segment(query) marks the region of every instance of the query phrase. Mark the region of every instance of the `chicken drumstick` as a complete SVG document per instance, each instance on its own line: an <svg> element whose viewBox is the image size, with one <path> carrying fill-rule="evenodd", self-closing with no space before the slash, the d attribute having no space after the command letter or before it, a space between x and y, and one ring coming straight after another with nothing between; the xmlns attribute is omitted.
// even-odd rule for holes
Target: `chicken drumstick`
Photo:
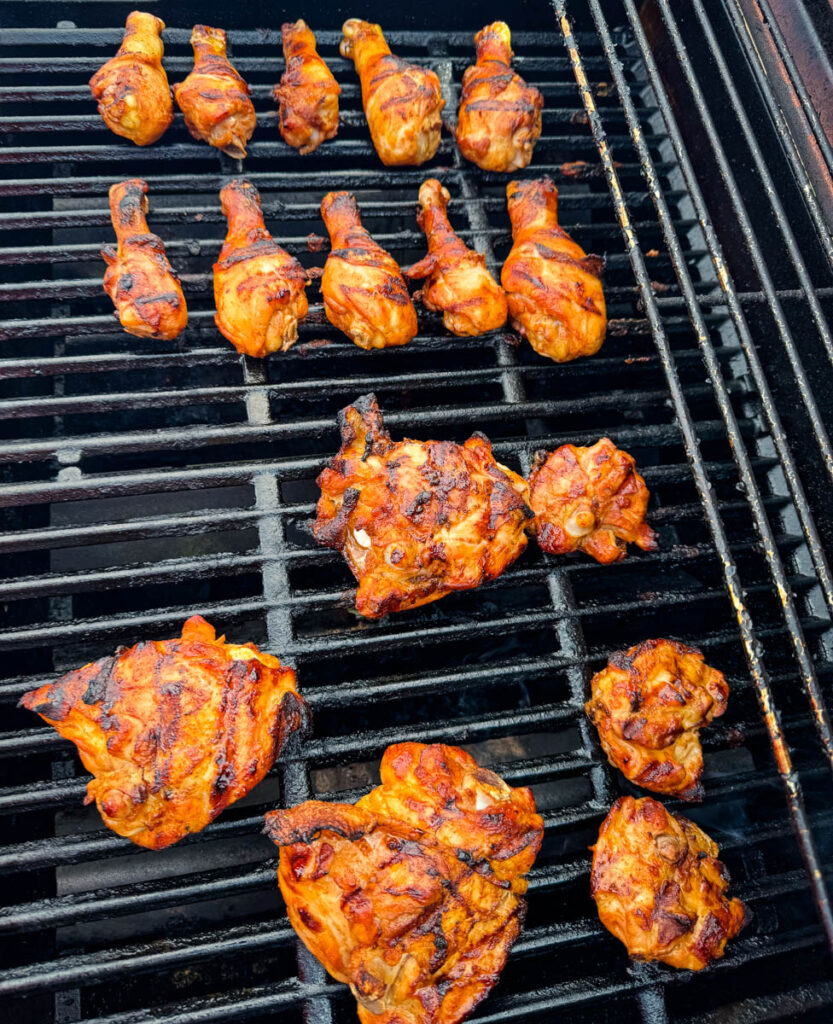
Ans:
<svg viewBox="0 0 833 1024"><path fill-rule="evenodd" d="M273 94L279 105L279 123L281 135L287 143L303 154L311 153L324 141L335 137L338 127L340 87L326 64L317 53L315 37L304 20L282 25L283 50L287 68Z"/></svg>

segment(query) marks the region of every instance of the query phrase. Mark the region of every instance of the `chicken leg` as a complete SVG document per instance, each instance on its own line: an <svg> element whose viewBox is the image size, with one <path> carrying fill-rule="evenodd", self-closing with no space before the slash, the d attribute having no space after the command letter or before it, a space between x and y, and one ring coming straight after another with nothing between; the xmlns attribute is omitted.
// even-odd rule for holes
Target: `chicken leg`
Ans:
<svg viewBox="0 0 833 1024"><path fill-rule="evenodd" d="M283 50L287 68L273 94L279 105L279 123L281 135L287 143L303 154L311 153L324 141L335 137L338 127L340 87L326 64L317 53L315 37L304 20L282 25Z"/></svg>

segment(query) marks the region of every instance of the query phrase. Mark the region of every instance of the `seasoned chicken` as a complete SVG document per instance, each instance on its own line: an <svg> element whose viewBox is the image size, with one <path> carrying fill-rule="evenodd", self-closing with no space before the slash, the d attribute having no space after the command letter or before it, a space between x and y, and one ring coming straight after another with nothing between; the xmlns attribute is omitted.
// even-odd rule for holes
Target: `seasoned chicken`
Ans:
<svg viewBox="0 0 833 1024"><path fill-rule="evenodd" d="M527 167L532 157L533 149L541 133L543 98L538 90L528 85L511 67L512 54L510 30L504 22L496 22L481 29L475 36L476 64L467 68L464 74L456 135L458 145L463 156L485 170L499 172L508 172Z"/></svg>
<svg viewBox="0 0 833 1024"><path fill-rule="evenodd" d="M723 673L705 664L701 651L675 641L658 639L645 641L627 650L611 654L606 668L595 675L591 682L591 699L585 706L586 713L598 729L601 744L611 764L619 768L630 781L655 792L675 795L685 800L702 798L703 759L698 730L725 712L728 698L728 685Z"/></svg>
<svg viewBox="0 0 833 1024"><path fill-rule="evenodd" d="M429 250L427 256L406 271L408 277L414 279L428 278L422 289L423 304L430 310L443 313L443 323L448 330L457 335L474 336L503 327L507 316L506 295L486 268L484 255L468 248L452 229L446 213L450 195L437 179L428 179L419 190L420 209L417 216L419 226L425 232Z"/></svg>
<svg viewBox="0 0 833 1024"><path fill-rule="evenodd" d="M381 785L353 805L310 801L296 807L266 814L266 833L281 847L278 877L292 927L334 978L351 986L362 1024L454 1024L469 1015L496 983L525 917L526 874L532 866L542 841L543 825L529 788L513 789L457 747L404 743L388 747L381 764Z"/></svg>
<svg viewBox="0 0 833 1024"><path fill-rule="evenodd" d="M537 352L559 363L596 353L604 340L606 326L606 308L600 279L603 263L599 257L587 255L557 223L557 188L548 177L536 180L511 182L507 187L508 210L512 226L513 245L502 270L501 283L506 291L512 325L526 338Z"/></svg>
<svg viewBox="0 0 833 1024"><path fill-rule="evenodd" d="M419 165L433 157L439 145L441 132L441 112L445 104L437 75L432 71L404 61L391 53L380 26L356 19L351 19L343 24L343 37L340 47L341 56L353 60L361 83L363 106L373 143L382 162L388 166Z"/></svg>
<svg viewBox="0 0 833 1024"><path fill-rule="evenodd" d="M146 182L140 179L130 179L111 186L109 193L111 217L118 241L117 249L110 245L102 247L101 254L107 264L103 283L104 289L113 302L122 327L129 333L142 337L172 340L182 333L187 324L187 307L179 280L169 264L162 239L150 232L146 219L148 207Z"/></svg>
<svg viewBox="0 0 833 1024"><path fill-rule="evenodd" d="M558 555L581 550L603 564L619 561L627 555L626 543L634 543L643 550L651 551L657 548L655 533L644 521L650 494L632 456L617 447L606 437L590 447L578 447L567 443L551 453L537 452L529 478L530 504L536 516L534 527L539 545L546 552Z"/></svg>
<svg viewBox="0 0 833 1024"><path fill-rule="evenodd" d="M321 281L321 289L326 317L334 326L349 336L360 348L367 349L404 345L414 337L418 329L417 316L401 271L393 257L374 241L362 224L355 198L347 192L331 192L322 199L321 213L330 236L331 246Z"/></svg>
<svg viewBox="0 0 833 1024"><path fill-rule="evenodd" d="M633 959L645 961L660 960L674 967L698 971L723 955L727 941L735 937L747 921L743 902L725 897L730 880L727 870L718 858L719 848L697 825L685 818L668 812L662 804L650 798L635 799L626 795L615 802L602 825L593 852L591 891L596 901L601 922L616 937L624 943Z"/></svg>
<svg viewBox="0 0 833 1024"><path fill-rule="evenodd" d="M302 154L312 153L323 141L334 138L338 128L340 87L326 64L317 53L315 37L304 20L282 25L283 50L287 68L273 93L275 99L279 104L279 127L283 139Z"/></svg>
<svg viewBox="0 0 833 1024"><path fill-rule="evenodd" d="M106 826L148 849L160 850L205 827L232 803L249 793L267 774L288 735L302 724L305 705L295 690L295 672L252 644L227 644L204 619L195 615L184 624L181 638L164 641L146 641L85 666L22 696L21 705L39 714L58 733L75 744L85 768L95 776L88 784L85 804L95 800Z"/></svg>
<svg viewBox="0 0 833 1024"><path fill-rule="evenodd" d="M203 25L194 25L191 38L194 55L194 68L184 81L173 86L175 98L183 113L186 126L193 137L204 140L234 158L245 158L247 143L255 129L256 115L250 98L248 85L228 61L226 54L226 33L222 30Z"/></svg>
<svg viewBox="0 0 833 1024"><path fill-rule="evenodd" d="M124 39L115 57L105 63L90 80L89 84L102 118L111 130L141 146L152 144L164 134L173 119L173 106L167 77L161 62L164 50L161 35L166 23L154 15L134 10L127 18Z"/></svg>
<svg viewBox="0 0 833 1024"><path fill-rule="evenodd" d="M342 443L337 456L318 478L321 494L312 531L318 542L341 551L358 582L356 610L372 619L434 601L453 591L469 589L498 577L526 547L525 525L532 514L526 503L526 485L522 478L494 460L487 437L475 434L462 445L452 442L404 440L394 444L386 430L374 395L367 395L339 413Z"/></svg>

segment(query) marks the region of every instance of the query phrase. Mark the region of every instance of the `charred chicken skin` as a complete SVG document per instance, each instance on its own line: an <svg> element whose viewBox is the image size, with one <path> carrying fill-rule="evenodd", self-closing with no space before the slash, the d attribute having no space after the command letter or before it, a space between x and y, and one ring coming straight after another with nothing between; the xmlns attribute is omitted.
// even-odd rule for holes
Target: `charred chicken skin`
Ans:
<svg viewBox="0 0 833 1024"><path fill-rule="evenodd" d="M624 943L633 958L644 961L659 960L675 967L697 971L724 955L726 943L740 932L747 918L742 901L725 897L730 878L718 855L718 847L697 825L685 818L668 812L662 804L650 798L635 799L627 795L616 801L602 825L593 852L591 888L603 926Z"/></svg>
<svg viewBox="0 0 833 1024"><path fill-rule="evenodd" d="M228 232L217 262L214 266L215 321L218 328L240 353L255 357L263 357L275 351L287 351L298 338L298 324L307 314L308 304L305 292L306 275L300 263L273 240L265 226L258 192L249 181L236 179L222 189L220 195L223 212L228 220Z"/></svg>
<svg viewBox="0 0 833 1024"><path fill-rule="evenodd" d="M125 36L116 56L104 64L91 79L89 84L103 120L113 132L143 146L156 142L168 128L173 118L173 106L167 77L161 62L164 50L160 34L166 26L161 19L151 14L135 11L127 17Z"/></svg>
<svg viewBox="0 0 833 1024"><path fill-rule="evenodd" d="M347 192L331 192L322 199L321 213L331 239L331 247L322 276L321 287L325 313L330 323L347 335L362 349L404 345L414 337L418 329L417 315L400 268L392 256L374 241L362 224L355 198Z"/></svg>
<svg viewBox="0 0 833 1024"><path fill-rule="evenodd" d="M246 158L246 145L256 126L256 114L250 98L248 85L232 66L226 55L226 34L223 30L196 24L192 31L191 39L194 55L194 68L184 81L173 86L175 98L183 113L186 126L193 137L207 142L234 158Z"/></svg>
<svg viewBox="0 0 833 1024"><path fill-rule="evenodd" d="M434 72L404 61L391 53L380 26L356 19L349 19L343 26L343 37L340 47L341 56L353 60L361 83L363 107L374 146L382 162L388 166L419 165L433 157L439 145L441 132L441 112L444 106L439 79Z"/></svg>
<svg viewBox="0 0 833 1024"><path fill-rule="evenodd" d="M315 37L305 22L301 20L282 25L283 50L286 63L286 70L279 85L274 88L274 97L279 105L279 124L281 135L288 144L303 154L311 153L324 141L335 137L338 128L340 87L326 64L317 53Z"/></svg>
<svg viewBox="0 0 833 1024"><path fill-rule="evenodd" d="M227 644L204 619L196 615L185 622L180 639L143 642L67 674L55 682L25 694L21 702L76 745L83 764L95 776L88 784L85 803L95 801L107 827L141 846L158 851L205 827L233 802L246 795L267 774L286 737L301 724L305 705L295 690L295 672L252 644Z"/></svg>
<svg viewBox="0 0 833 1024"><path fill-rule="evenodd" d="M426 257L406 271L408 277L414 279L428 278L422 289L422 301L429 310L443 313L443 323L448 330L459 336L476 336L502 327L507 317L506 295L486 268L484 256L468 248L452 229L446 213L450 195L437 179L428 179L420 188L417 220L427 239L429 252Z"/></svg>
<svg viewBox="0 0 833 1024"><path fill-rule="evenodd" d="M543 97L538 90L530 86L511 69L512 52L510 30L504 22L497 22L483 28L475 35L476 63L465 71L462 84L462 96L456 133L457 142L463 156L485 170L497 172L509 172L527 167L542 128Z"/></svg>
<svg viewBox="0 0 833 1024"><path fill-rule="evenodd" d="M524 336L538 353L561 363L593 354L601 347L606 331L606 309L601 282L602 260L596 256L588 256L557 223L557 188L549 178L535 180L511 182L507 187L508 210L512 226L513 245L502 270L501 283L506 291L512 325Z"/></svg>
<svg viewBox="0 0 833 1024"><path fill-rule="evenodd" d="M313 801L266 815L266 832L281 847L278 877L292 927L334 978L349 985L357 1001L361 1024L455 1024L465 1018L495 985L525 918L526 873L531 869L542 842L543 824L529 789L513 789L457 747L404 743L387 748L381 764L381 785L353 805Z"/></svg>
<svg viewBox="0 0 833 1024"><path fill-rule="evenodd" d="M107 264L103 284L114 305L122 327L129 333L142 337L172 340L182 333L187 323L187 307L179 280L169 264L162 239L150 232L146 221L148 185L142 179L131 179L113 185L109 192L111 217L117 238L117 247L105 246L100 252Z"/></svg>
<svg viewBox="0 0 833 1024"><path fill-rule="evenodd" d="M598 729L602 746L611 764L619 768L629 780L649 790L691 800L702 798L703 760L698 730L726 711L729 690L724 674L706 664L699 650L674 641L658 639L645 641L625 651L611 655L606 668L595 675L591 682L591 700L584 706L588 716Z"/></svg>

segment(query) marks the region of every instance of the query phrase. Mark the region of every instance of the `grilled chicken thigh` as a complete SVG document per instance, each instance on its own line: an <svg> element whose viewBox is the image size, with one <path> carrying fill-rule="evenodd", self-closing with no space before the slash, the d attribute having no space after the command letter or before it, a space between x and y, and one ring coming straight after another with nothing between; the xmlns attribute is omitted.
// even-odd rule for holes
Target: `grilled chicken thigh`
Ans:
<svg viewBox="0 0 833 1024"><path fill-rule="evenodd" d="M267 774L286 737L302 723L304 703L295 690L295 672L252 644L227 644L200 615L186 621L179 639L143 642L67 674L55 682L25 694L21 702L76 745L83 764L95 777L88 783L86 804L95 800L105 824L115 832L149 849L160 850L205 827L232 803L247 794Z"/></svg>
<svg viewBox="0 0 833 1024"><path fill-rule="evenodd" d="M304 20L282 25L283 50L286 63L286 70L274 92L274 98L279 104L279 123L281 135L287 143L303 154L312 153L323 141L334 138L338 128L340 87L326 64L317 53L315 37Z"/></svg>
<svg viewBox="0 0 833 1024"><path fill-rule="evenodd" d="M266 833L281 847L278 878L291 924L306 945L334 978L351 986L362 1024L455 1024L465 1018L495 985L525 917L526 876L540 848L544 827L529 789L513 789L457 747L403 743L388 748L381 763L381 785L353 805L314 801L266 814Z"/></svg>
<svg viewBox="0 0 833 1024"><path fill-rule="evenodd" d="M426 257L405 272L412 279L428 278L422 289L423 304L430 310L443 313L443 323L448 330L457 335L472 336L498 329L505 323L507 315L506 295L486 268L484 256L468 248L452 229L446 213L450 195L437 179L428 179L419 190L420 209L417 218L420 228L425 232L429 250Z"/></svg>

